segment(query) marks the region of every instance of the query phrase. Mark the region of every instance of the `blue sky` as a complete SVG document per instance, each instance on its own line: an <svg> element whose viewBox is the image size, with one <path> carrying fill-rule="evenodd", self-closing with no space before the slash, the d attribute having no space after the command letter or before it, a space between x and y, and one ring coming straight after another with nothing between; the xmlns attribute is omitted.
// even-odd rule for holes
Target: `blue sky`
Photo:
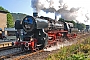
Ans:
<svg viewBox="0 0 90 60"><path fill-rule="evenodd" d="M12 12L15 13L24 13L30 15L32 15L33 11L33 9L31 7L31 2L30 1L32 0L0 0L0 6L1 6L6 9L12 13Z"/></svg>
<svg viewBox="0 0 90 60"><path fill-rule="evenodd" d="M22 13L27 14L32 16L33 14L33 8L31 6L31 0L0 0L0 6L1 6L6 9L12 13ZM43 15L49 17L53 18L54 20L54 15L55 14L51 13L46 14L45 12L41 11L39 12L39 16Z"/></svg>

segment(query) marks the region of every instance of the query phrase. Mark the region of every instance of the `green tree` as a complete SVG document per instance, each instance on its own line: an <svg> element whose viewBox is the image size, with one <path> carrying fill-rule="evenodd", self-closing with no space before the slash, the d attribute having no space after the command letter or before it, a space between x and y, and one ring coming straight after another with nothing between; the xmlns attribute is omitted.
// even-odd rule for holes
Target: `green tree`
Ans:
<svg viewBox="0 0 90 60"><path fill-rule="evenodd" d="M7 15L7 27L9 28L14 27L14 24L13 17L8 10L7 10L0 6L0 10L8 12Z"/></svg>
<svg viewBox="0 0 90 60"><path fill-rule="evenodd" d="M59 18L59 21L64 22L65 20L63 18Z"/></svg>
<svg viewBox="0 0 90 60"><path fill-rule="evenodd" d="M10 27L14 27L14 24L12 15L9 13L7 15L7 27L10 28Z"/></svg>
<svg viewBox="0 0 90 60"><path fill-rule="evenodd" d="M4 11L9 12L9 11L5 9L1 6L0 5L0 10Z"/></svg>
<svg viewBox="0 0 90 60"><path fill-rule="evenodd" d="M86 29L84 28L86 27L85 24L81 23L77 23L76 29L77 28L80 30Z"/></svg>

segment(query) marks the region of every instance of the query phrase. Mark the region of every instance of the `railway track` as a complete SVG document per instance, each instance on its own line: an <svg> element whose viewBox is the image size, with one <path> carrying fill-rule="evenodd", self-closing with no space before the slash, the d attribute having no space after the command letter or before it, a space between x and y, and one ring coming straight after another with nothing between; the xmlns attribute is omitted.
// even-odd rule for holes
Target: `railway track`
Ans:
<svg viewBox="0 0 90 60"><path fill-rule="evenodd" d="M7 58L11 58L13 56L25 53L26 52L30 52L28 51L17 51L19 52L15 52L10 54L4 55L0 57L0 60L3 60Z"/></svg>
<svg viewBox="0 0 90 60"><path fill-rule="evenodd" d="M0 51L2 51L10 49L16 48L16 46L7 46L9 47L4 47L0 48Z"/></svg>
<svg viewBox="0 0 90 60"><path fill-rule="evenodd" d="M24 56L22 56L20 57L13 60L15 60L22 59L26 57L27 57L27 55L29 56L39 53L44 51L45 50L40 50L36 52L31 53L29 50L23 51L20 50L20 51L12 53L13 54L9 54L1 56L0 55L0 60L3 60L7 58L12 58L14 56L19 56L21 54ZM28 54L26 55L24 55L22 54Z"/></svg>
<svg viewBox="0 0 90 60"><path fill-rule="evenodd" d="M39 51L31 53L26 55L20 56L16 58L12 59L14 60L18 60L28 57L26 56L31 56L41 52L44 52L44 50L39 50Z"/></svg>

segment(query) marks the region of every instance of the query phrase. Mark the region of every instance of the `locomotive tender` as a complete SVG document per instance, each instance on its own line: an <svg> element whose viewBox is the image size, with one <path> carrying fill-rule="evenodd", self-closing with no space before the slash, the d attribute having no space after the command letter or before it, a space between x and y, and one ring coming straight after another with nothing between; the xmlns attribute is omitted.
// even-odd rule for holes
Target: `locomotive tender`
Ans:
<svg viewBox="0 0 90 60"><path fill-rule="evenodd" d="M21 47L22 50L28 49L32 51L39 49L43 49L44 47L51 46L51 45L61 41L61 38L75 38L76 36L76 35L74 32L72 35L71 31L72 33L73 24L72 23L68 23L63 21L64 22L57 21L50 18L41 16L42 17L38 17L37 13L33 13L33 16L27 16L22 20L24 21L19 21L18 19L15 23L15 29L19 30L22 29L23 29L23 40L21 41L17 41L16 40L15 45Z"/></svg>

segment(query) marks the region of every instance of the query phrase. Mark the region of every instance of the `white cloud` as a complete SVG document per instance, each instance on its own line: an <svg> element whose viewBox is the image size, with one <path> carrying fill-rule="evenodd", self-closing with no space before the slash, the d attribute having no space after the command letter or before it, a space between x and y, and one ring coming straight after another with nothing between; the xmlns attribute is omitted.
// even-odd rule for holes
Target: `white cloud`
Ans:
<svg viewBox="0 0 90 60"><path fill-rule="evenodd" d="M88 21L88 24L90 22L89 20L90 20L90 9L89 6L90 6L90 3L89 0L32 0L32 6L33 8L40 12L40 10L43 10L44 12L51 12L51 13L48 13L47 16L51 16L52 17L52 11L53 13L57 12L57 13L62 15L62 18L66 19L66 20L76 20L80 22L84 22L86 24L86 22L85 21ZM43 16L47 14L40 14L43 15ZM51 15L48 15L51 14ZM34 4L34 5L33 5Z"/></svg>

